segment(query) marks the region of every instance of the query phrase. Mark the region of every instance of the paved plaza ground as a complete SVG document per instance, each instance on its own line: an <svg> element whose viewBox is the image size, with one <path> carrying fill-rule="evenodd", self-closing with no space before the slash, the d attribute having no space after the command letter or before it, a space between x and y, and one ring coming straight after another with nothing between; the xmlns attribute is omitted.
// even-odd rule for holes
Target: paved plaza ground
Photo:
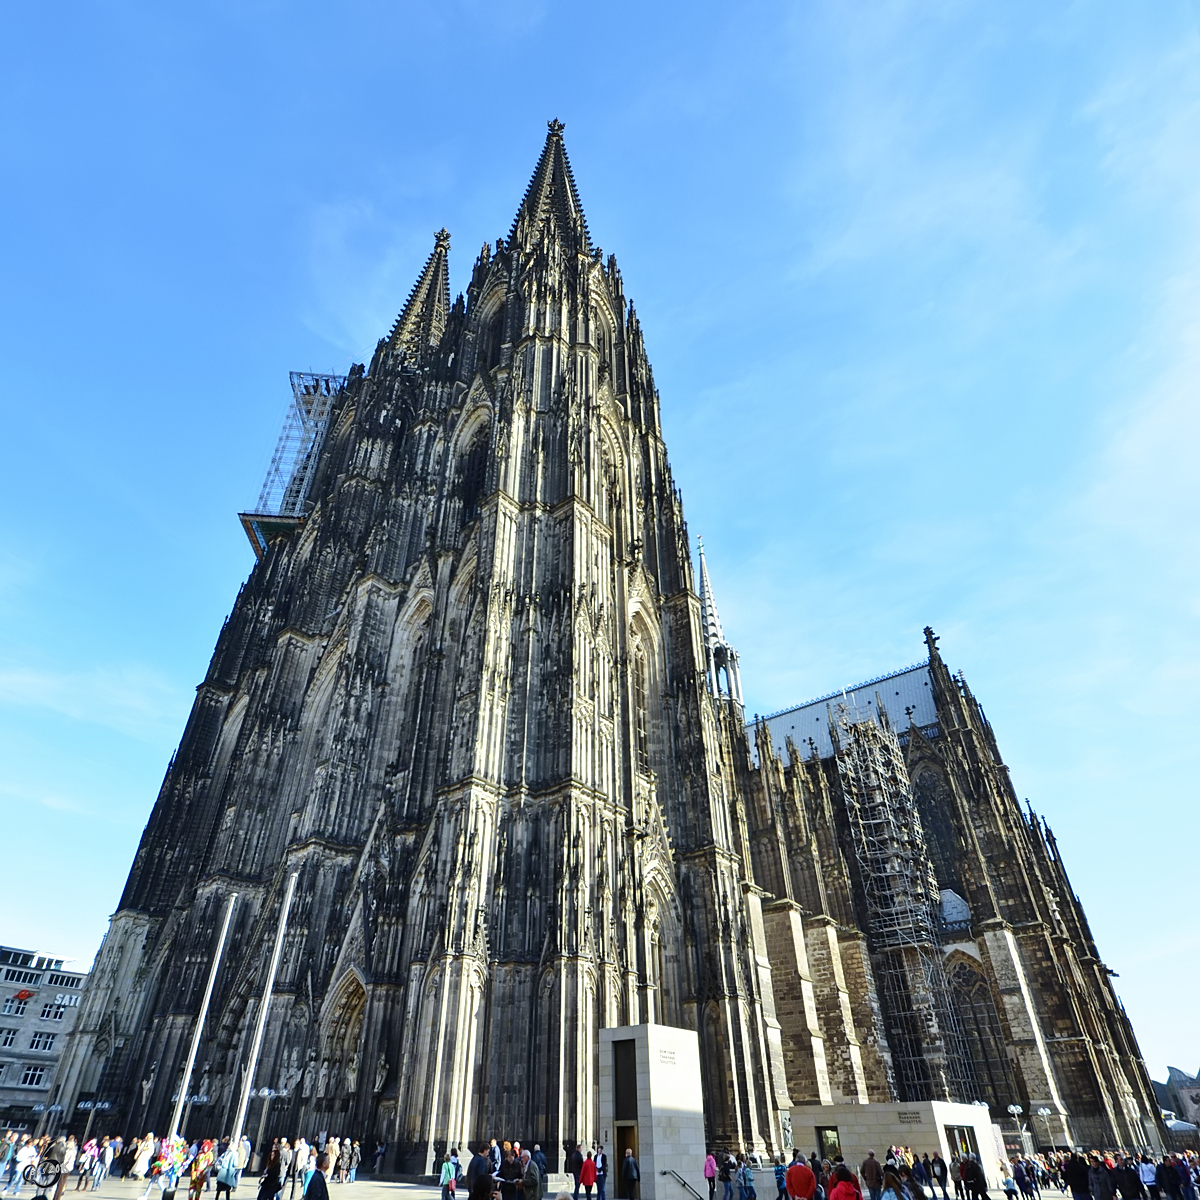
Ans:
<svg viewBox="0 0 1200 1200"><path fill-rule="evenodd" d="M329 1183L331 1200L440 1200L440 1189L434 1186L396 1182L375 1181L369 1176L352 1184ZM93 1200L139 1200L146 1192L146 1181L123 1180L113 1177L106 1179L97 1191L83 1190L75 1191L78 1175L72 1175L64 1187L60 1200L89 1197ZM256 1200L258 1178L247 1174L233 1195L233 1200ZM20 1200L31 1200L37 1193L37 1189L25 1183L21 1188ZM176 1200L187 1200L188 1181L185 1176L176 1192ZM215 1184L201 1195L203 1200L215 1200ZM146 1200L161 1200L161 1193L155 1184ZM285 1186L280 1200L291 1200L291 1181ZM300 1190L297 1184L294 1200L300 1200Z"/></svg>

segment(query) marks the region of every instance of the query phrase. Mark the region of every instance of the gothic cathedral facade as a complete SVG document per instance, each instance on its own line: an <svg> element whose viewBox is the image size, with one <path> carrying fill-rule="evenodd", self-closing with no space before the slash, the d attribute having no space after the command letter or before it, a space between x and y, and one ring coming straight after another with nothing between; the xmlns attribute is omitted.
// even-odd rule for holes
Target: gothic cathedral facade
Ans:
<svg viewBox="0 0 1200 1200"><path fill-rule="evenodd" d="M699 580L660 428L659 403L639 324L615 262L593 245L556 121L508 237L482 249L465 296L451 302L444 230L399 318L371 361L329 387L322 435L287 479L294 517L247 521L260 556L225 625L101 949L58 1083L60 1102L104 1096L124 1132L167 1125L228 893L239 896L195 1078L191 1131L224 1132L235 1105L287 876L300 872L255 1081L288 1093L273 1110L290 1131L326 1129L389 1142L388 1170L427 1172L445 1149L500 1133L542 1143L554 1167L567 1145L596 1135L598 1029L647 1021L688 1027L699 1034L708 1135L714 1144L775 1151L791 1146L791 1108L849 1099L976 1098L983 1053L992 1095L1048 1104L1082 1135L1142 1145L1158 1119L1136 1045L1046 831L1021 817L990 733L943 667L939 736L830 713L833 754L774 745L765 722L745 724L737 657L722 635L703 558ZM903 884L879 888L881 835L917 852ZM958 960L947 954L942 897L951 890L971 911ZM975 995L992 1039L985 1047L971 1014ZM969 975L968 1000L956 1000L955 971Z"/></svg>

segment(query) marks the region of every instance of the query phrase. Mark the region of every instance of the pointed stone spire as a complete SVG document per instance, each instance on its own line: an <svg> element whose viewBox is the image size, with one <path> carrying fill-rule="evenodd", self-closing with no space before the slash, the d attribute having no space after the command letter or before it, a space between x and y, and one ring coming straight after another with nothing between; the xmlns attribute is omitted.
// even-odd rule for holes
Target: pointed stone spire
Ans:
<svg viewBox="0 0 1200 1200"><path fill-rule="evenodd" d="M931 661L936 660L940 661L940 654L938 648L939 639L932 627L926 626L923 631L929 657Z"/></svg>
<svg viewBox="0 0 1200 1200"><path fill-rule="evenodd" d="M715 697L722 694L719 672L723 669L727 686L725 692L741 706L743 702L737 653L725 639L708 573L702 538L698 538L700 565L700 589L702 633L709 690Z"/></svg>
<svg viewBox="0 0 1200 1200"><path fill-rule="evenodd" d="M403 351L417 356L439 341L445 329L451 306L450 299L448 260L450 235L444 227L436 234L434 250L430 255L420 276L388 337L388 348L393 351Z"/></svg>
<svg viewBox="0 0 1200 1200"><path fill-rule="evenodd" d="M702 624L706 648L724 644L724 636L708 572L702 538L698 538L700 563Z"/></svg>
<svg viewBox="0 0 1200 1200"><path fill-rule="evenodd" d="M562 137L564 126L558 119L548 122L548 133L545 145L513 224L509 242L531 247L548 223L553 233L574 253L590 253L591 246L589 234Z"/></svg>

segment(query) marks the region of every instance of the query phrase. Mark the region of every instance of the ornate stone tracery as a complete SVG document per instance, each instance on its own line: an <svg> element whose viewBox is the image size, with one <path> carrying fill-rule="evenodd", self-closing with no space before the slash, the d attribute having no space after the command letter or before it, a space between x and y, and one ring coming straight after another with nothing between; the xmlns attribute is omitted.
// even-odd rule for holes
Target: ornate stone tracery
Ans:
<svg viewBox="0 0 1200 1200"><path fill-rule="evenodd" d="M647 1020L694 1028L699 1036L709 1140L771 1153L788 1148L792 1104L894 1099L896 1078L846 822L847 793L827 763L745 727L738 657L722 632L706 571L698 587L682 505L662 440L658 397L641 330L616 264L594 250L555 121L510 234L478 257L465 296L450 304L448 235L442 230L408 303L368 366L354 366L336 397L299 526L273 535L224 628L105 941L65 1071L73 1086L117 1097L124 1123L161 1127L181 1064L192 978L211 950L216 899L236 885L235 964L221 978L210 1019L219 1095L205 1119L227 1120L246 1064L249 1019L271 947L284 869L301 871L258 1074L298 1092L287 1119L389 1142L388 1169L425 1173L445 1149L503 1130L548 1150L596 1133L598 1028ZM1065 1109L1088 1092L1109 1144L1136 1144L1119 1114L1153 1110L1131 1030L1117 1007L1048 831L1022 824L985 723L946 674L938 701L957 740L952 755L911 734L906 751L941 886L952 869L979 927L972 934L978 965L951 963L952 983L998 1097L1007 1088ZM1051 944L1065 957L1071 996L1053 1002ZM1051 1006L1071 1038L1045 1039L1039 1015ZM1007 1080L997 1038L1014 1054Z"/></svg>

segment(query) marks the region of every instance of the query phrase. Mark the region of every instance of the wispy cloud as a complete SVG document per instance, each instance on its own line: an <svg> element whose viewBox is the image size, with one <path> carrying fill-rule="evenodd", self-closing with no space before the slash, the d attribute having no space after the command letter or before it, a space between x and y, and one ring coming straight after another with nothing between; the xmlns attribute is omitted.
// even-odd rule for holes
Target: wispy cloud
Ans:
<svg viewBox="0 0 1200 1200"><path fill-rule="evenodd" d="M132 827L139 827L144 823L140 813L135 817L123 818L113 806L90 803L86 799L54 789L31 788L0 782L0 802L5 800L24 806L33 805L59 813L69 814L112 825Z"/></svg>
<svg viewBox="0 0 1200 1200"><path fill-rule="evenodd" d="M191 695L159 672L137 666L108 668L98 667L81 671L58 671L10 666L0 668L0 705L48 710L74 720L100 725L137 739L154 742L179 733L188 710Z"/></svg>

